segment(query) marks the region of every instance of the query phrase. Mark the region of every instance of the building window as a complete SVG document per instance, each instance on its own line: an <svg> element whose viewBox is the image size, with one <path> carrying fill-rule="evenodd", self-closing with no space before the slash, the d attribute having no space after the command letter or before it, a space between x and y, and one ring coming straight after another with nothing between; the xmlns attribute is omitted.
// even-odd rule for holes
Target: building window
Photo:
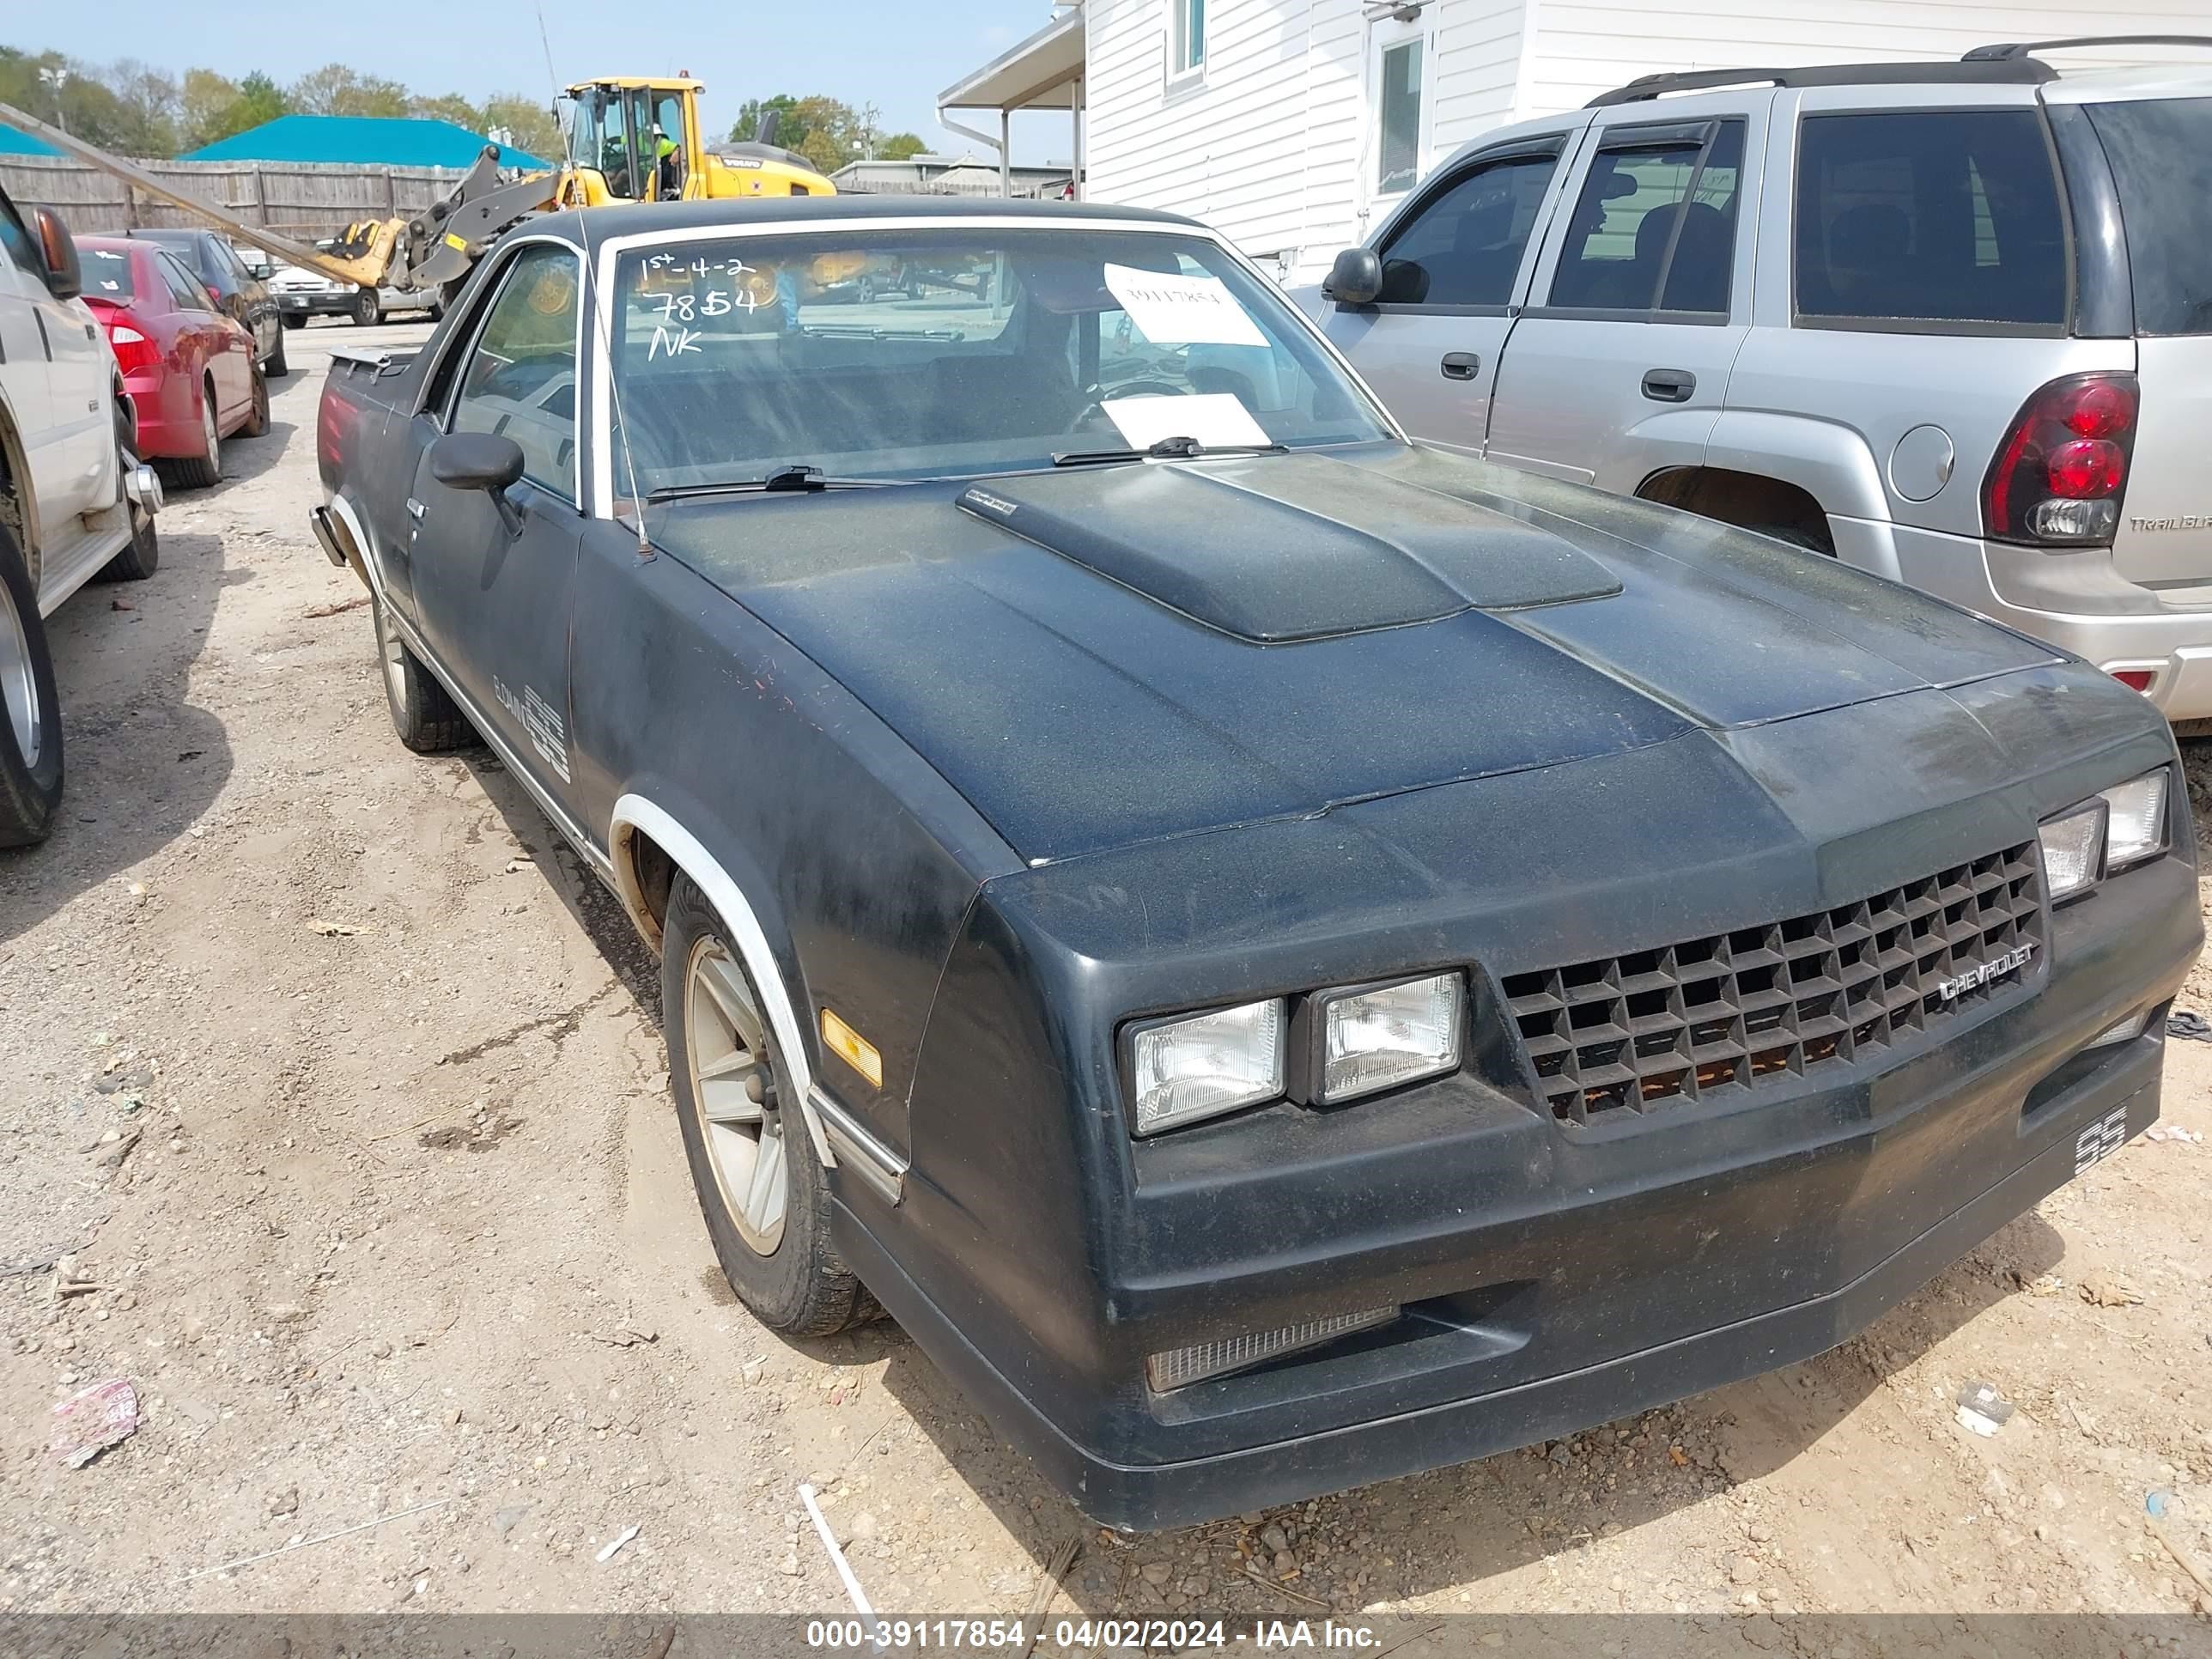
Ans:
<svg viewBox="0 0 2212 1659"><path fill-rule="evenodd" d="M1206 0L1169 0L1171 20L1171 35L1170 73L1171 78L1197 74L1203 70L1205 60L1205 41L1204 38Z"/></svg>
<svg viewBox="0 0 2212 1659"><path fill-rule="evenodd" d="M1419 176L1423 71L1423 42L1416 39L1386 47L1380 55L1380 82L1377 103L1378 134L1378 194L1394 194L1409 189Z"/></svg>

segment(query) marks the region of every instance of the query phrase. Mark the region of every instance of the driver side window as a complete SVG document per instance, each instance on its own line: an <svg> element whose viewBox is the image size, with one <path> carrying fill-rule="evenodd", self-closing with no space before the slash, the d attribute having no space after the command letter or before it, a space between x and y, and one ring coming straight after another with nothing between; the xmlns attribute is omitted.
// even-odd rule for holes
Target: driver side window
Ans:
<svg viewBox="0 0 2212 1659"><path fill-rule="evenodd" d="M1449 184L1415 214L1381 250L1383 283L1377 303L1437 307L1501 307L1510 304L1515 282L1543 199L1557 166L1556 155L1520 155L1480 167Z"/></svg>
<svg viewBox="0 0 2212 1659"><path fill-rule="evenodd" d="M525 477L572 503L575 499L577 325L580 313L579 261L572 249L545 243L524 249L511 266L464 364L447 426L449 432L486 432L512 438L525 453Z"/></svg>

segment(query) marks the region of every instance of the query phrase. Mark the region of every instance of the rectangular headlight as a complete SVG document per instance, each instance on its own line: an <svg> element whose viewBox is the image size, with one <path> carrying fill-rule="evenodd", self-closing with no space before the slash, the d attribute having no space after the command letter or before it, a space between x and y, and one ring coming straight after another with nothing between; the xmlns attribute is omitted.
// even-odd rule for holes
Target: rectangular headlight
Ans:
<svg viewBox="0 0 2212 1659"><path fill-rule="evenodd" d="M1460 1062L1464 994L1462 975L1454 972L1409 981L1319 992L1307 999L1299 1016L1300 1054L1298 1097L1310 1103L1332 1104L1456 1069Z"/></svg>
<svg viewBox="0 0 2212 1659"><path fill-rule="evenodd" d="M2101 795L2062 816L2045 822L2039 830L2048 896L2054 903L2094 885L2100 873L2107 805Z"/></svg>
<svg viewBox="0 0 2212 1659"><path fill-rule="evenodd" d="M2167 769L2161 768L2101 793L2101 798L2108 805L2107 870L2112 872L2154 856L2165 850L2166 844L2166 813Z"/></svg>
<svg viewBox="0 0 2212 1659"><path fill-rule="evenodd" d="M1133 1133L1142 1136L1274 1098L1284 1092L1285 1004L1279 998L1139 1027L1133 1035Z"/></svg>

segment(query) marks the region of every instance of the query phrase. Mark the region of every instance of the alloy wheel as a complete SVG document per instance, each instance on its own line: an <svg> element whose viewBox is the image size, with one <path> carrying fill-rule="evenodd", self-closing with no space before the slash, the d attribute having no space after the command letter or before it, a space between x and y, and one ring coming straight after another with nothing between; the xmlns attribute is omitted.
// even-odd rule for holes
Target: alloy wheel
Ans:
<svg viewBox="0 0 2212 1659"><path fill-rule="evenodd" d="M19 755L27 768L36 768L42 752L44 739L44 714L32 668L29 640L25 623L5 586L0 585L0 700L3 702Z"/></svg>
<svg viewBox="0 0 2212 1659"><path fill-rule="evenodd" d="M787 1182L785 1124L762 1016L743 974L720 940L707 936L695 944L687 966L685 1023L691 1100L723 1205L738 1234L757 1255L773 1255L784 1231Z"/></svg>

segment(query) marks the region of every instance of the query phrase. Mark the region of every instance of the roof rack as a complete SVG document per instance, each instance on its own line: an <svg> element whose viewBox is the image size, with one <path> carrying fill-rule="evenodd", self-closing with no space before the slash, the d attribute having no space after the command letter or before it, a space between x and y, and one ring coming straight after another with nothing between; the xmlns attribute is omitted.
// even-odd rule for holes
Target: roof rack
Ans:
<svg viewBox="0 0 2212 1659"><path fill-rule="evenodd" d="M1783 88L1911 84L2039 84L2057 77L2055 70L2034 58L2008 57L1963 62L1904 62L1708 70L1647 75L1589 100L1585 107L1595 109L1655 99L1670 93L1763 83Z"/></svg>
<svg viewBox="0 0 2212 1659"><path fill-rule="evenodd" d="M1978 47L1964 54L1962 63L2015 62L2044 52L2097 47L2150 46L2197 47L2212 50L2212 36L2141 34L2129 35L2078 37L2027 43L1999 43Z"/></svg>
<svg viewBox="0 0 2212 1659"><path fill-rule="evenodd" d="M1784 88L1911 84L2040 84L2057 78L2057 72L2034 55L2046 52L2112 46L2176 46L2212 49L2212 36L2143 34L2081 37L2022 43L1997 43L1974 48L1957 61L1925 61L1705 70L1646 75L1589 100L1585 108L1600 108L1650 100L1669 94L1708 88L1765 84Z"/></svg>

